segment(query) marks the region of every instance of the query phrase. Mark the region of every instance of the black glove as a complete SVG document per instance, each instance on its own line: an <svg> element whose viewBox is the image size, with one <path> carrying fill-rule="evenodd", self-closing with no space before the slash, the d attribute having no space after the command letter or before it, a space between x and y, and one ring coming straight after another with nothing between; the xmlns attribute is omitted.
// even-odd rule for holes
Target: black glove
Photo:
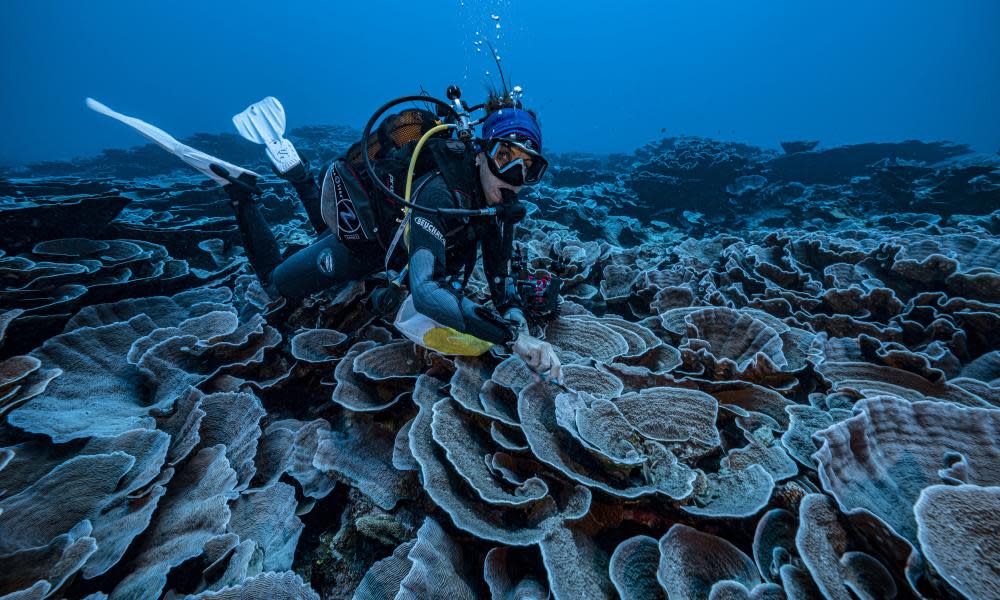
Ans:
<svg viewBox="0 0 1000 600"><path fill-rule="evenodd" d="M505 332L505 338L502 343L506 344L516 339L518 335L519 329L518 323L504 318L495 311L483 306L477 306L474 310L475 314L483 320L498 327Z"/></svg>

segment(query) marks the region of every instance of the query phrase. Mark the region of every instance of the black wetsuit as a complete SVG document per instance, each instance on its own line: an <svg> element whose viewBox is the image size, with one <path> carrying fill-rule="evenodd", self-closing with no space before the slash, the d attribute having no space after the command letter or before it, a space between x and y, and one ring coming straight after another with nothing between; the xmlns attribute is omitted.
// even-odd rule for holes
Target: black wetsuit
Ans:
<svg viewBox="0 0 1000 600"><path fill-rule="evenodd" d="M494 343L509 342L515 330L461 293L467 271L473 268L478 250L482 248L483 264L496 310L510 318L523 319L513 294L506 293L505 280L509 258L502 247L500 222L494 217L478 217L470 219L443 218L435 214L413 211L404 241L405 249L397 249L395 267L409 262L409 285L415 308L439 323ZM378 240L342 241L331 231L323 217L320 189L307 167L291 179L313 227L321 234L311 245L283 260L274 236L249 193L236 185L225 186L234 207L250 263L270 294L292 298L300 298L335 285L360 279L384 268L386 239L391 237L401 212L398 208L382 206L378 220L383 231ZM440 171L428 173L415 184L414 203L427 207L456 208L458 203L485 206L477 169L469 160L457 163L464 189L456 189L454 180L450 186Z"/></svg>

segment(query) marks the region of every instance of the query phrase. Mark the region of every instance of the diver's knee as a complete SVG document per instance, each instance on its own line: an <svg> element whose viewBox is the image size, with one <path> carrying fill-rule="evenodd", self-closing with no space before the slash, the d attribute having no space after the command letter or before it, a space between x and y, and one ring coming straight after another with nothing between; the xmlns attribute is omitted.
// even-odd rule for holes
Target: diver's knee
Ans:
<svg viewBox="0 0 1000 600"><path fill-rule="evenodd" d="M322 249L317 255L315 259L315 270L322 276L329 279L337 279L338 270L337 259L332 249L328 247Z"/></svg>
<svg viewBox="0 0 1000 600"><path fill-rule="evenodd" d="M340 282L342 273L346 271L346 265L341 265L333 250L327 247L301 251L276 267L269 277L266 287L269 294L280 296L290 300L300 299Z"/></svg>

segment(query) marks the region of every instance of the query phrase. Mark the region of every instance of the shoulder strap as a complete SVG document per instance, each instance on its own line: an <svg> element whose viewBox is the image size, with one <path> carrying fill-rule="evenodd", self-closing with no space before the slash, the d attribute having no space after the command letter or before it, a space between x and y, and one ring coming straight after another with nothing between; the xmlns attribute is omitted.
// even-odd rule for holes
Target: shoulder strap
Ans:
<svg viewBox="0 0 1000 600"><path fill-rule="evenodd" d="M408 227L413 211L405 209L403 217L398 227L388 248L384 263L384 269L388 278L389 265L390 261L405 230ZM418 182L411 196L411 200L415 202L418 197L420 192L427 182L437 175L438 171L434 171L424 175Z"/></svg>

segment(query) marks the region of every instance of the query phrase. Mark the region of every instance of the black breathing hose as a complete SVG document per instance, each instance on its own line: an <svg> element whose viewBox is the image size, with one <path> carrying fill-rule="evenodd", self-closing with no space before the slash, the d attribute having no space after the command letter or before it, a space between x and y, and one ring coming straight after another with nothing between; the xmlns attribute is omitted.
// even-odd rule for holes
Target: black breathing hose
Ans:
<svg viewBox="0 0 1000 600"><path fill-rule="evenodd" d="M508 259L512 256L514 232L517 223L521 221L526 215L527 210L524 205L518 199L516 193L508 189L501 189L501 193L503 198L499 213L502 221L502 255Z"/></svg>

